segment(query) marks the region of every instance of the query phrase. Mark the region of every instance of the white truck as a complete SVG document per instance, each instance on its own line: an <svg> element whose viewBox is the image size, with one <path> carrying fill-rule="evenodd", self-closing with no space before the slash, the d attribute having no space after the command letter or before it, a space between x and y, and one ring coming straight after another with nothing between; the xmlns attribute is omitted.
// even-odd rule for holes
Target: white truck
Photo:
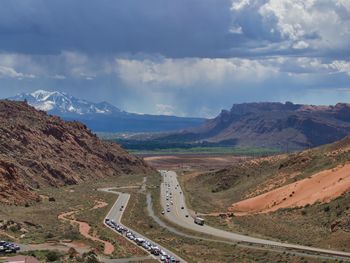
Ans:
<svg viewBox="0 0 350 263"><path fill-rule="evenodd" d="M204 225L204 221L206 221L204 219L199 217L195 217L194 222L195 223L199 225Z"/></svg>

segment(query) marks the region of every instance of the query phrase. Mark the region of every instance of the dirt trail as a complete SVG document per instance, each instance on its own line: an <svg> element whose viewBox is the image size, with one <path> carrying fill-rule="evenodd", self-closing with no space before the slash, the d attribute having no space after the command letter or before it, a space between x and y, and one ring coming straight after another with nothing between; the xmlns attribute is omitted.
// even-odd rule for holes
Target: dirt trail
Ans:
<svg viewBox="0 0 350 263"><path fill-rule="evenodd" d="M77 224L79 226L79 230L80 234L89 239L95 241L100 242L104 244L104 254L109 255L111 255L114 251L115 250L114 246L110 242L102 240L97 236L93 234L94 235L89 234L91 228L89 224L85 222L79 221L74 218L74 215L80 210L73 210L73 211L62 213L58 216L58 219L70 222L70 224L75 225ZM103 202L97 201L97 204L91 209L95 209L103 207L108 204Z"/></svg>
<svg viewBox="0 0 350 263"><path fill-rule="evenodd" d="M0 234L9 238L16 241L18 240L16 237L9 234L4 231L1 231L0 229Z"/></svg>
<svg viewBox="0 0 350 263"><path fill-rule="evenodd" d="M281 208L301 207L309 204L313 204L318 201L326 203L338 197L344 193L350 191L350 164L338 167L334 169L322 171L308 178L278 188L266 193L233 204L228 210L238 216L260 213L265 213L275 211Z"/></svg>

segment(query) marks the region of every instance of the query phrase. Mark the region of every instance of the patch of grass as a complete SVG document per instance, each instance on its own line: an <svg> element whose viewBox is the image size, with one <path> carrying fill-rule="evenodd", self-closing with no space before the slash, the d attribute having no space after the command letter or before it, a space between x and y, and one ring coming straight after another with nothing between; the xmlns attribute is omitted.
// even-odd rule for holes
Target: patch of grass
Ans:
<svg viewBox="0 0 350 263"><path fill-rule="evenodd" d="M269 148L253 148L231 147L192 147L190 148L168 148L164 149L144 150L140 150L136 149L136 150L129 149L129 152L136 154L141 154L162 155L185 154L226 154L240 156L244 155L247 156L265 156L280 153L279 149Z"/></svg>
<svg viewBox="0 0 350 263"><path fill-rule="evenodd" d="M32 251L24 253L21 253L21 254L34 257L40 261L41 262L63 262L65 254L59 251L53 250L35 250L37 251Z"/></svg>

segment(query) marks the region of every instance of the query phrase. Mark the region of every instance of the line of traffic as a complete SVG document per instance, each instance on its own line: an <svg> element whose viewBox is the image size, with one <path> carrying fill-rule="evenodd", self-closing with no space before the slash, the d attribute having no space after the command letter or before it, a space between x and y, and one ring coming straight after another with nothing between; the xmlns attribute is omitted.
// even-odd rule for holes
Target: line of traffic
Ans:
<svg viewBox="0 0 350 263"><path fill-rule="evenodd" d="M103 223L107 227L126 238L130 242L137 244L142 249L151 255L155 259L159 261L166 262L186 262L186 261L174 253L153 241L144 236L136 231L122 224L121 221L125 208L128 203L130 198L130 194L115 191L110 188L104 188L98 190L110 193L117 194L118 198L106 216Z"/></svg>

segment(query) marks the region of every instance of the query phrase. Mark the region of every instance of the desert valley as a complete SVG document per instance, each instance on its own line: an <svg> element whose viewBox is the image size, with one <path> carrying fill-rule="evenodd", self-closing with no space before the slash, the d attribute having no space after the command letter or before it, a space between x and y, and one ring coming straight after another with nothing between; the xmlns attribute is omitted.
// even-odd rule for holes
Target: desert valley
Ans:
<svg viewBox="0 0 350 263"><path fill-rule="evenodd" d="M201 263L323 263L350 262L350 2L346 0L166 0L74 1L2 0L0 7L0 263L124 263L128 262Z"/></svg>

